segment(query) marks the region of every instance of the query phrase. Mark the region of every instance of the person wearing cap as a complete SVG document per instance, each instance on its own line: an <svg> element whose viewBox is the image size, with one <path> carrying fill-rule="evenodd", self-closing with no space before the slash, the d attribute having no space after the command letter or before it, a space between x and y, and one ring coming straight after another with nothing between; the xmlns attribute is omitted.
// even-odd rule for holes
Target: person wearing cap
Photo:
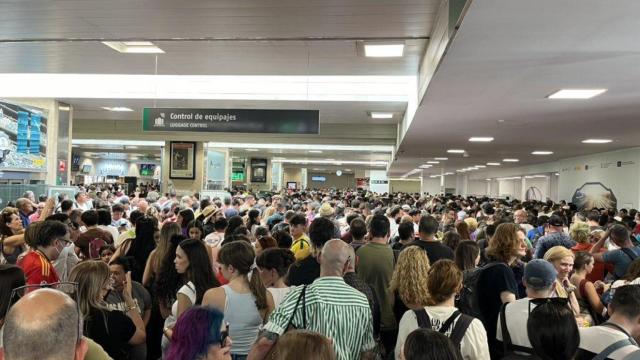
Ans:
<svg viewBox="0 0 640 360"><path fill-rule="evenodd" d="M511 343L507 345L507 349L520 353L533 353L527 330L527 321L531 310L537 305L535 299L547 299L551 297L557 276L557 272L552 264L545 260L539 259L534 259L525 265L523 281L526 288L527 297L515 301L510 303L505 303L498 318L497 324L496 339L502 343L508 334ZM503 332L502 323L506 324L506 328Z"/></svg>
<svg viewBox="0 0 640 360"><path fill-rule="evenodd" d="M543 258L545 253L551 248L555 246L563 246L570 249L577 244L564 232L564 219L560 216L555 214L550 217L546 230L547 235L540 237L536 243L534 255L533 257L538 259Z"/></svg>
<svg viewBox="0 0 640 360"><path fill-rule="evenodd" d="M334 238L341 238L341 235L339 227L335 221L333 219L334 213L335 215L335 210L331 205L330 203L326 202L320 206L320 207L318 211L318 216L326 218L330 220L334 223Z"/></svg>

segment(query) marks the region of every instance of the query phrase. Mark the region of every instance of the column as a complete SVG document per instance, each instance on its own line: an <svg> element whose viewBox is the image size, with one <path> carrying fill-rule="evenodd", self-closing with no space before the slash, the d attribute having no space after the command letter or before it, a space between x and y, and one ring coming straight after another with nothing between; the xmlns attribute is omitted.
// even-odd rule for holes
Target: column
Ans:
<svg viewBox="0 0 640 360"><path fill-rule="evenodd" d="M199 192L203 189L205 172L204 169L206 164L204 147L206 143L200 142L196 142L195 155L195 175L194 179L170 179L170 168L171 164L170 157L171 147L169 141L166 141L162 153L163 162L162 173L162 182L164 191L174 191L179 195L189 195L195 192Z"/></svg>
<svg viewBox="0 0 640 360"><path fill-rule="evenodd" d="M521 185L520 200L522 201L526 200L527 185L526 184L526 177L524 176L522 176L521 181Z"/></svg>

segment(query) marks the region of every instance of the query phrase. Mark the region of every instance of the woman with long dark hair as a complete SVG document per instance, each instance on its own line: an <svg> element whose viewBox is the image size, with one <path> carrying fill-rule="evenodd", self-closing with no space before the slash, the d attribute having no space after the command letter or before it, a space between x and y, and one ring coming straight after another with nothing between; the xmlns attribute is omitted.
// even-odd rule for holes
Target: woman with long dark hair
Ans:
<svg viewBox="0 0 640 360"><path fill-rule="evenodd" d="M204 294L211 288L220 286L213 273L210 263L208 252L203 242L196 239L186 239L181 242L176 249L174 262L176 271L182 275L184 284L177 293L176 300L173 304L171 314L165 321L163 344L168 345L165 339L170 340L172 336L172 328L181 314L192 306L201 304Z"/></svg>
<svg viewBox="0 0 640 360"><path fill-rule="evenodd" d="M260 211L256 209L252 209L248 211L247 215L247 219L245 225L252 235L255 235L255 229L260 226Z"/></svg>
<svg viewBox="0 0 640 360"><path fill-rule="evenodd" d="M135 233L135 237L131 243L129 250L126 254L126 256L133 257L135 261L132 271L132 279L138 282L142 282L143 275L145 266L151 253L156 248L155 235L158 225L156 219L145 216L139 219L136 224Z"/></svg>
<svg viewBox="0 0 640 360"><path fill-rule="evenodd" d="M195 219L195 215L191 209L186 209L182 210L178 213L176 221L180 226L182 230L182 234L188 237L189 237L188 232L188 224Z"/></svg>
<svg viewBox="0 0 640 360"><path fill-rule="evenodd" d="M6 261L6 263L12 264L16 263L19 255L27 249L24 243L24 230L19 214L18 209L9 207L7 207L0 212L0 254Z"/></svg>
<svg viewBox="0 0 640 360"><path fill-rule="evenodd" d="M259 328L266 320L274 307L272 296L266 289L261 279L258 268L255 264L255 253L253 247L245 241L234 241L222 246L218 255L218 261L223 275L230 283L221 287L208 290L203 299L203 304L211 306L223 312L230 327L230 335L233 340L232 349L232 357L239 359L245 359L253 343L257 337Z"/></svg>

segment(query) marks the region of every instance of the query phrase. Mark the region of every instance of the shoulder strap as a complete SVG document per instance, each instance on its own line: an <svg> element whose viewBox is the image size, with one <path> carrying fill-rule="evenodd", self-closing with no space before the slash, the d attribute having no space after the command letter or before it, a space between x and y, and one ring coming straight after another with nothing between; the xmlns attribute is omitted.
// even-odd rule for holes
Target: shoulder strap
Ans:
<svg viewBox="0 0 640 360"><path fill-rule="evenodd" d="M413 310L416 316L419 329L420 328L424 328L431 329L431 323L430 318L428 314L424 308L423 308L419 310Z"/></svg>
<svg viewBox="0 0 640 360"><path fill-rule="evenodd" d="M460 314L460 312L459 310L455 310L452 315L446 320L445 321L440 328L439 332L443 334L445 334L451 326L452 324L455 320Z"/></svg>
<svg viewBox="0 0 640 360"><path fill-rule="evenodd" d="M580 281L579 285L579 289L580 295L582 299L587 300L586 292L585 288L587 280L588 279L584 279Z"/></svg>
<svg viewBox="0 0 640 360"><path fill-rule="evenodd" d="M462 340L467 330L474 318L470 316L465 314L461 314L454 327L452 332L449 337L456 346L460 348Z"/></svg>
<svg viewBox="0 0 640 360"><path fill-rule="evenodd" d="M638 257L631 249L627 248L621 248L620 250L624 252L632 261L634 260Z"/></svg>
<svg viewBox="0 0 640 360"><path fill-rule="evenodd" d="M510 303L506 302L501 307L499 318L501 326L501 330L503 346L503 350L505 355L512 353L512 343L509 332L507 327L506 318L506 306Z"/></svg>
<svg viewBox="0 0 640 360"><path fill-rule="evenodd" d="M301 293L298 297L293 311L287 324L287 325L284 330L285 330L285 333L291 325L293 321L293 319L297 311L299 303L300 303L301 299L305 296L306 290L307 285L303 285L303 288ZM303 324L306 328L306 316L304 320L303 318ZM306 312L305 314L303 310L303 314L306 315Z"/></svg>
<svg viewBox="0 0 640 360"><path fill-rule="evenodd" d="M603 360L607 359L609 355L621 348L628 345L632 345L629 339L622 339L612 344L607 347L601 352L596 356L592 359L595 360Z"/></svg>

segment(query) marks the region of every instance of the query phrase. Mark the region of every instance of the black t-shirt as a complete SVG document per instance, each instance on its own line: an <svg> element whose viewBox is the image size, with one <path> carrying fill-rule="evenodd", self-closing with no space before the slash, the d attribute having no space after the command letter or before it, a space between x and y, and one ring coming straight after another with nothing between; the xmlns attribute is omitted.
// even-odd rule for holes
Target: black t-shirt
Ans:
<svg viewBox="0 0 640 360"><path fill-rule="evenodd" d="M491 355L491 359L498 358L502 352L502 345L496 339L496 332L498 315L502 305L500 294L505 291L513 293L517 298L518 290L517 283L512 269L504 263L499 263L482 269L477 282L478 296L478 303L482 316L482 321L486 331Z"/></svg>
<svg viewBox="0 0 640 360"><path fill-rule="evenodd" d="M120 311L115 311L91 309L89 318L85 322L85 335L101 345L106 352L114 359L129 359L129 353L130 347L128 343L135 333L136 329L135 325L129 317Z"/></svg>
<svg viewBox="0 0 640 360"><path fill-rule="evenodd" d="M407 244L405 247L412 246L418 246L425 250L429 259L430 264L434 264L438 260L443 259L447 259L454 260L454 253L452 249L436 241L430 241L416 240Z"/></svg>
<svg viewBox="0 0 640 360"><path fill-rule="evenodd" d="M296 262L290 266L287 280L287 284L290 286L309 285L316 279L320 276L320 265L314 257L310 255L304 259Z"/></svg>

